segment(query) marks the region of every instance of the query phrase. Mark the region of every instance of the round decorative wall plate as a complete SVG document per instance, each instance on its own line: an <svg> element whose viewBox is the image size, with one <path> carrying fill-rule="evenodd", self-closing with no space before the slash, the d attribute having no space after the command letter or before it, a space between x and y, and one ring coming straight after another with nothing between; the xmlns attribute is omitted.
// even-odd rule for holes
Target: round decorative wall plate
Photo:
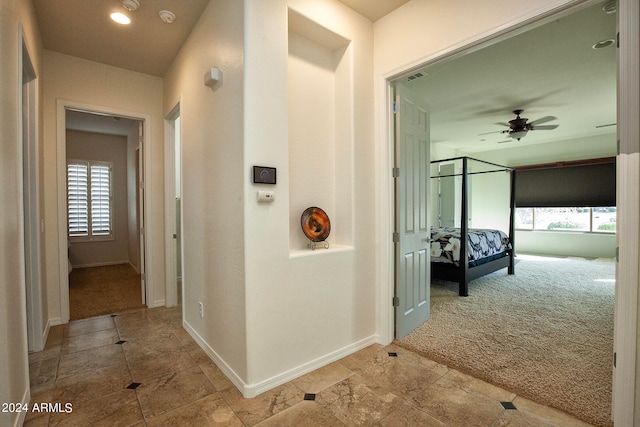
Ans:
<svg viewBox="0 0 640 427"><path fill-rule="evenodd" d="M308 239L314 242L320 242L325 240L329 235L331 228L330 220L326 213L321 208L315 207L309 207L302 213L301 220L301 226L304 233Z"/></svg>

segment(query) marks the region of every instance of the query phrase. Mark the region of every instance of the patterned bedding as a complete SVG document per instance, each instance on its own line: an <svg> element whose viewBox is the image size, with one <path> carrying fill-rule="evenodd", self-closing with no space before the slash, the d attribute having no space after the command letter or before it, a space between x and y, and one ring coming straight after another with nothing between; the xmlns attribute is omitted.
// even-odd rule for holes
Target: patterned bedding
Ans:
<svg viewBox="0 0 640 427"><path fill-rule="evenodd" d="M507 250L512 248L507 235L503 232L499 230L481 229L468 229L468 257L470 265L474 265L481 264L484 259L493 259L502 255ZM436 262L449 263L458 266L460 257L460 228L443 228L431 227L431 261Z"/></svg>

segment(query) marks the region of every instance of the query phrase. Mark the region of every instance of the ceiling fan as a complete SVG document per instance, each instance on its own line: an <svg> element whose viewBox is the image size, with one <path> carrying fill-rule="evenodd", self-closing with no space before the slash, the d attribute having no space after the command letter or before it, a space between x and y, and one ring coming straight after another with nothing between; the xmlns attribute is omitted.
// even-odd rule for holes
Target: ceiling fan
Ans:
<svg viewBox="0 0 640 427"><path fill-rule="evenodd" d="M502 133L506 134L513 139L517 139L518 141L522 138L526 136L529 131L538 130L549 130L556 129L559 125L548 125L540 126L541 124L558 119L553 116L548 116L529 122L527 118L521 118L520 115L525 111L521 109L517 109L512 112L517 116L507 123L496 123L496 124L509 127L509 129L495 132L489 132L484 134L495 133Z"/></svg>

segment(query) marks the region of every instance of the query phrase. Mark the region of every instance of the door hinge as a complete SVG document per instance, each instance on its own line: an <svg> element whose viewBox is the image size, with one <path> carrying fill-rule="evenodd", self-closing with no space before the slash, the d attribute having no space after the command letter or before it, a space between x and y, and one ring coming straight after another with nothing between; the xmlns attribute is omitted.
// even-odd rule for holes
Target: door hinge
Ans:
<svg viewBox="0 0 640 427"><path fill-rule="evenodd" d="M146 281L146 273L142 273L144 274L141 274L141 279L142 281Z"/></svg>
<svg viewBox="0 0 640 427"><path fill-rule="evenodd" d="M614 352L613 361L613 365L614 369L616 367L617 359L617 354L618 353Z"/></svg>
<svg viewBox="0 0 640 427"><path fill-rule="evenodd" d="M393 113L395 113L393 114L397 113L397 103L395 100L392 104Z"/></svg>
<svg viewBox="0 0 640 427"><path fill-rule="evenodd" d="M398 178L400 176L400 172L399 167L394 167L392 170L392 174L393 178Z"/></svg>
<svg viewBox="0 0 640 427"><path fill-rule="evenodd" d="M399 243L400 239L400 236L398 232L394 232L392 236L393 243Z"/></svg>
<svg viewBox="0 0 640 427"><path fill-rule="evenodd" d="M398 307L400 303L399 297L398 296L394 296L392 300L392 303L394 307Z"/></svg>

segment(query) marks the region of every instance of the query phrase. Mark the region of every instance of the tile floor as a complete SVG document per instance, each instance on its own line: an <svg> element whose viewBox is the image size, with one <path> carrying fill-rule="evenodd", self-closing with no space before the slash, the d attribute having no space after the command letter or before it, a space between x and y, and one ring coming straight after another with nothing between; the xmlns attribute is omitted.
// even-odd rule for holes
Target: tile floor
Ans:
<svg viewBox="0 0 640 427"><path fill-rule="evenodd" d="M57 412L29 412L25 426L89 425L120 426L308 426L582 426L588 425L559 411L535 403L397 347L373 345L343 359L251 399L245 399L199 347L181 326L180 307L148 309L75 321L51 329L45 351L30 354L32 404L52 403ZM518 409L505 409L510 402Z"/></svg>

